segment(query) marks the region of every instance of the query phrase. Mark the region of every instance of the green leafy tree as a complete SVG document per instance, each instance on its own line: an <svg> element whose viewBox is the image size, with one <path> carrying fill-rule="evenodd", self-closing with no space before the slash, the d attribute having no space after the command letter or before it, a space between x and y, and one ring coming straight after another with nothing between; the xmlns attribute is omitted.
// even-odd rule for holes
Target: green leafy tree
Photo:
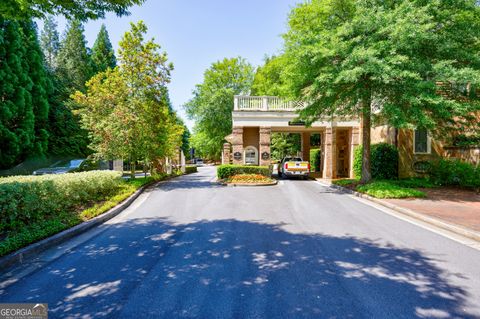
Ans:
<svg viewBox="0 0 480 319"><path fill-rule="evenodd" d="M106 27L103 23L102 25L92 49L91 57L93 68L93 73L96 73L104 71L108 68L112 68L113 69L116 65L116 59L114 51L112 47Z"/></svg>
<svg viewBox="0 0 480 319"><path fill-rule="evenodd" d="M286 95L284 87L284 81L282 78L282 73L285 68L285 64L287 61L284 55L267 57L263 66L257 68L254 78L251 90L251 94L257 96L282 96Z"/></svg>
<svg viewBox="0 0 480 319"><path fill-rule="evenodd" d="M170 80L170 73L173 67L168 61L166 53L160 51L160 46L152 40L143 39L148 29L142 21L131 25L131 30L125 33L121 41L118 53L119 59L119 65L113 69L109 69L94 76L87 84L87 90L85 94L79 91L73 96L74 100L82 106L80 110L83 126L91 132L91 147L99 157L111 159L116 158L122 158L130 160L132 164L140 160L156 163L159 168L162 158L169 156L174 156L180 146L183 127L178 124L177 117L172 110L166 85ZM134 165L132 165L132 175L134 172Z"/></svg>
<svg viewBox="0 0 480 319"><path fill-rule="evenodd" d="M191 134L188 128L180 117L177 116L177 124L181 126L183 129L183 133L181 139L181 147L180 147L186 157L189 157L190 151L190 142Z"/></svg>
<svg viewBox="0 0 480 319"><path fill-rule="evenodd" d="M301 151L301 135L297 133L280 133L276 132L272 133L271 140L271 150L272 158L276 160L282 160L286 156L296 156L299 151Z"/></svg>
<svg viewBox="0 0 480 319"><path fill-rule="evenodd" d="M57 15L62 15L84 21L90 19L104 18L107 12L113 12L120 16L130 14L127 10L130 6L142 4L145 0L52 0L48 1L42 0L2 0L0 3L0 15L8 19L18 19L43 18L46 14Z"/></svg>
<svg viewBox="0 0 480 319"><path fill-rule="evenodd" d="M448 94L439 94L437 82L478 84L480 63L479 54L480 19L479 8L475 0L430 1L418 0L409 1L405 0L390 1L370 0L313 0L296 7L290 15L289 30L285 36L287 61L286 80L292 97L306 101L309 105L300 115L309 122L330 116L349 117L356 115L361 118L363 137L362 182L371 180L370 163L370 129L372 121L382 121L396 127L409 127L413 126L431 129L478 110L478 99L465 100L455 88Z"/></svg>
<svg viewBox="0 0 480 319"><path fill-rule="evenodd" d="M74 20L69 22L66 32L61 44L57 59L57 75L62 83L66 97L78 90L84 92L85 90L85 83L88 81L92 74L90 57L89 57L84 34L84 28L79 20Z"/></svg>
<svg viewBox="0 0 480 319"><path fill-rule="evenodd" d="M57 30L57 24L52 15L48 15L44 21L44 24L40 39L41 46L44 56L46 65L49 70L52 71L56 69L56 63L58 53L60 46L59 34Z"/></svg>
<svg viewBox="0 0 480 319"><path fill-rule="evenodd" d="M189 117L195 120L195 141L202 140L202 143L196 144L197 148L202 147L208 147L202 151L214 158L219 158L225 137L231 133L232 125L232 120L231 116L233 109L234 99L234 95L246 94L249 93L253 79L253 67L242 58L238 57L236 58L226 59L213 63L211 67L205 71L203 83L197 85L193 93L194 97L184 106Z"/></svg>

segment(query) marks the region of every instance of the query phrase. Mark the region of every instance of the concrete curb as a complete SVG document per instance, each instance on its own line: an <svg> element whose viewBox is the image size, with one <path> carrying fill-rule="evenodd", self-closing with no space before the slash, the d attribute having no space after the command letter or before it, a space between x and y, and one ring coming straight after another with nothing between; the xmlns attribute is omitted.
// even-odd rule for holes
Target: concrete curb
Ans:
<svg viewBox="0 0 480 319"><path fill-rule="evenodd" d="M0 269L6 269L17 263L22 264L24 260L44 251L52 247L60 244L97 226L116 216L130 205L147 188L162 182L162 181L144 185L129 197L111 209L106 212L78 225L46 238L0 258Z"/></svg>
<svg viewBox="0 0 480 319"><path fill-rule="evenodd" d="M220 183L221 185L229 187L255 187L270 186L274 186L278 184L278 181L273 181L275 182L267 183L223 183L225 182Z"/></svg>
<svg viewBox="0 0 480 319"><path fill-rule="evenodd" d="M416 219L427 223L434 226L468 238L476 241L480 242L480 233L473 230L468 229L464 227L442 221L438 219L427 216L424 215L415 211L392 204L362 193L357 192L347 188L338 185L317 181L320 183L329 187L340 190L343 192L351 194L357 197L363 198L393 210L399 213Z"/></svg>

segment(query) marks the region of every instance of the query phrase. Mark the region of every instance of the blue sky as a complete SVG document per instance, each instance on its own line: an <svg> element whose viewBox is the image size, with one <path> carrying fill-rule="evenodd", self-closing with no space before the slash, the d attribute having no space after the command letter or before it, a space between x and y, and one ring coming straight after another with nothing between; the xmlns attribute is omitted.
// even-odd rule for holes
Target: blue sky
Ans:
<svg viewBox="0 0 480 319"><path fill-rule="evenodd" d="M301 0L244 0L240 1L228 0L147 0L143 5L131 8L131 16L120 17L110 14L103 20L90 21L85 24L85 33L88 45L92 46L101 24L105 23L115 50L123 33L129 29L129 23L144 20L149 29L149 36L154 38L168 54L169 60L173 62L175 67L169 87L172 103L181 116L186 120L185 115L181 106L191 98L195 84L202 82L203 73L212 63L225 57L242 56L255 66L262 64L265 55L278 53L282 45L281 34L287 30L287 20L290 10ZM59 29L62 34L66 22L63 18L58 18ZM187 120L187 125L192 129L193 123Z"/></svg>

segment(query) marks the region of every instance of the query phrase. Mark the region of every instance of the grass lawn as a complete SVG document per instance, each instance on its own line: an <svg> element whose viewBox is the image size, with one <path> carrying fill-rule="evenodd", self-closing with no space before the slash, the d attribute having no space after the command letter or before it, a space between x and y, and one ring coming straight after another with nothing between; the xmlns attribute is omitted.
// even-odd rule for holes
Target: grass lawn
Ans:
<svg viewBox="0 0 480 319"><path fill-rule="evenodd" d="M155 181L154 177L138 178L139 179L124 181L115 194L100 202L86 203L83 207L79 207L74 211L67 211L57 214L53 214L39 222L19 227L13 231L6 232L0 235L0 256L2 256L45 238L53 235L59 232L91 219L111 209L130 196L142 186L151 183Z"/></svg>
<svg viewBox="0 0 480 319"><path fill-rule="evenodd" d="M419 178L408 178L410 179L390 180L375 180L366 184L361 184L359 180L355 179L346 179L333 181L334 184L364 193L373 197L385 199L388 198L421 198L425 197L425 193L416 188L432 188L436 186L427 179Z"/></svg>

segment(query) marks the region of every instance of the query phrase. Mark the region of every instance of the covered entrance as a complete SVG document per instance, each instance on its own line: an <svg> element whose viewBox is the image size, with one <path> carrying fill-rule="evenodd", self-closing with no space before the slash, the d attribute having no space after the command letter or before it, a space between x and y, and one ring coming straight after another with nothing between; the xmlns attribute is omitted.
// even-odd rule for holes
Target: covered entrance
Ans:
<svg viewBox="0 0 480 319"><path fill-rule="evenodd" d="M277 97L267 97L235 96L234 109L232 115L233 123L232 134L226 138L228 142L224 146L222 157L222 162L244 165L254 165L269 166L272 161L271 146L272 136L276 133L295 133L301 135L301 146L300 153L304 160L310 161L310 148L315 147L320 148L321 177L329 179L343 177L353 177L352 165L353 161L353 150L359 143L359 122L355 120L343 119L344 120L335 119L328 121L318 121L307 127L296 120L297 116L296 111L303 106L302 104L283 100ZM318 145L312 146L312 138L315 134L319 140Z"/></svg>

